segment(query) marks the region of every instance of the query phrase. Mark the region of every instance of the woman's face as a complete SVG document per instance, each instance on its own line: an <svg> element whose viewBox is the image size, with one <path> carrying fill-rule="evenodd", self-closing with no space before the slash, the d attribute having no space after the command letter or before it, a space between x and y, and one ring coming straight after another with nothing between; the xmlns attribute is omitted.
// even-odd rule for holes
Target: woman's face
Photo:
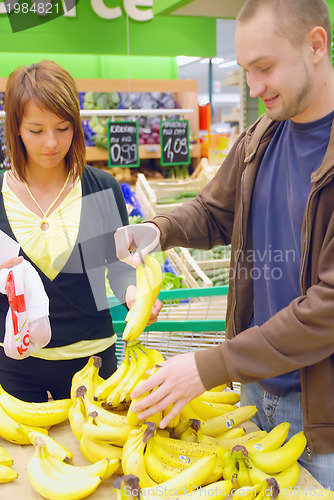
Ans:
<svg viewBox="0 0 334 500"><path fill-rule="evenodd" d="M48 169L60 167L65 167L65 157L71 145L73 137L73 128L71 123L69 122L31 101L27 105L19 129L20 136L26 149L27 161L26 168L41 168Z"/></svg>

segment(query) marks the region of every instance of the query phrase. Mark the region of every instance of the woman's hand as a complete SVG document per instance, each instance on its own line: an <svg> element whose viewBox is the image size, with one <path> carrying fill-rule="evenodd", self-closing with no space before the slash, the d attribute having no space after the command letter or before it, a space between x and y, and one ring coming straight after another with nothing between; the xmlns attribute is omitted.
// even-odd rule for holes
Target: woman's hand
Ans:
<svg viewBox="0 0 334 500"><path fill-rule="evenodd" d="M12 267L14 267L20 264L23 260L23 256L19 256L9 259L8 261L4 262L0 265L0 269L8 269Z"/></svg>
<svg viewBox="0 0 334 500"><path fill-rule="evenodd" d="M152 309L151 314L148 321L147 326L153 323L157 322L159 314L162 308L163 304L159 299L156 299L153 305ZM136 296L136 286L134 285L129 285L127 289L125 298L127 307L130 309L134 305Z"/></svg>
<svg viewBox="0 0 334 500"><path fill-rule="evenodd" d="M195 360L195 354L192 352L175 356L160 364L160 368L144 382L138 385L132 392L131 399L135 399L150 391L152 391L149 395L140 400L133 405L132 410L135 413L139 413L138 417L143 420L165 409L173 404L172 408L166 416L160 421L159 428L165 428L168 424L182 409L187 403L204 392L205 388L203 385L198 372Z"/></svg>

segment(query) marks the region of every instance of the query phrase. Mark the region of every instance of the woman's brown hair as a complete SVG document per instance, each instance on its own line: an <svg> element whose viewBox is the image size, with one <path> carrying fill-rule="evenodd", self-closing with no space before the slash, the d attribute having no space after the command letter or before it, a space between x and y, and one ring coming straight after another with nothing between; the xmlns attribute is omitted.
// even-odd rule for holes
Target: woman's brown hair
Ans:
<svg viewBox="0 0 334 500"><path fill-rule="evenodd" d="M4 105L6 113L5 118L5 134L9 158L13 171L20 180L26 181L26 149L19 135L19 129L27 105L31 100L37 105L53 113L72 124L73 130L73 139L69 150L65 158L67 168L72 170L74 177L81 176L84 168L86 155L85 143L80 114L79 98L74 80L66 70L52 61L45 60L27 67L19 67L10 74L6 84Z"/></svg>

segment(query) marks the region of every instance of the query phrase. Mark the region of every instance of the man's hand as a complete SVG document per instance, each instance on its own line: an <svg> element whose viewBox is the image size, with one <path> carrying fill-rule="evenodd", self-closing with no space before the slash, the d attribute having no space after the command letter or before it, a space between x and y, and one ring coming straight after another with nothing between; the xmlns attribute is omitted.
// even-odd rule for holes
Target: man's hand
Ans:
<svg viewBox="0 0 334 500"><path fill-rule="evenodd" d="M172 408L166 416L160 422L159 427L163 429L182 409L187 403L204 392L205 388L202 383L197 370L194 353L185 353L187 354L177 355L162 363L158 371L144 382L138 385L131 393L131 399L135 399L154 389L149 395L135 403L132 408L133 413L139 413L138 417L143 420L165 409L173 404Z"/></svg>
<svg viewBox="0 0 334 500"><path fill-rule="evenodd" d="M148 321L147 326L148 326L153 323L157 322L159 314L162 308L163 304L159 299L156 299L153 305L153 306L150 317ZM134 285L129 285L127 289L125 298L126 304L129 309L134 305L136 296L136 286Z"/></svg>
<svg viewBox="0 0 334 500"><path fill-rule="evenodd" d="M158 246L160 238L160 230L155 224L147 222L145 223L123 226L117 229L114 236L115 239L116 253L119 260L125 262L135 268L142 262L146 255L154 250L159 250Z"/></svg>

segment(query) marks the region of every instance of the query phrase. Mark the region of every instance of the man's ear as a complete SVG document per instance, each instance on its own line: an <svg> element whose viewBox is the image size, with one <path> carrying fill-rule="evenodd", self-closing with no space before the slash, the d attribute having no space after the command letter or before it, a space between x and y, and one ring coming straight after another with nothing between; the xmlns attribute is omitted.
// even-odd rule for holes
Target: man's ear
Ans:
<svg viewBox="0 0 334 500"><path fill-rule="evenodd" d="M308 38L308 42L310 46L312 53L311 57L315 63L322 59L327 53L328 49L327 44L329 43L326 30L320 26L316 26L309 31Z"/></svg>

